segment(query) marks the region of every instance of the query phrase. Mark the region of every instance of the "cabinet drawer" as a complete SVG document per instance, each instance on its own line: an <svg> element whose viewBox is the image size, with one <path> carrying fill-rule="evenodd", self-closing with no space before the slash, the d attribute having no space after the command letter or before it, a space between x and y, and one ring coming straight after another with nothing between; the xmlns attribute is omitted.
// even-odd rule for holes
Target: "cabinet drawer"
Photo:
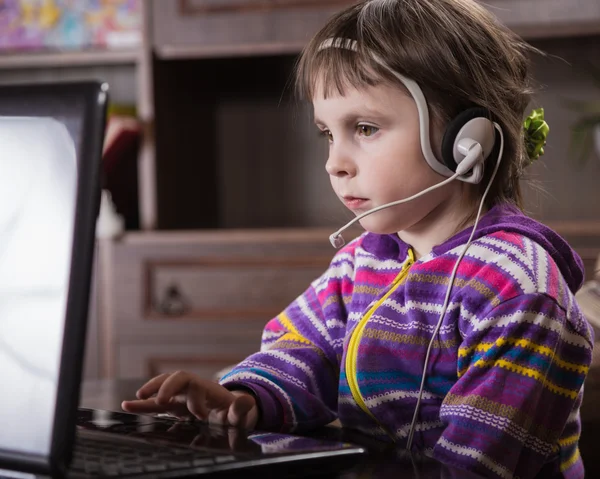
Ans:
<svg viewBox="0 0 600 479"><path fill-rule="evenodd" d="M102 263L100 327L103 377L143 377L168 370L188 368L210 375L260 349L261 334L266 323L280 312L326 270L335 252L328 240L329 230L229 230L225 232L165 232L128 234L118 240L102 242L99 256Z"/></svg>
<svg viewBox="0 0 600 479"><path fill-rule="evenodd" d="M111 292L114 317L118 318L121 333L126 332L129 323L144 321L172 323L169 327L178 328L175 324L184 321L189 328L192 323L203 323L201 334L205 334L208 327L219 329L219 323L209 327L206 322L225 320L230 321L260 320L263 324L277 314L308 287L310 283L325 271L335 252L327 240L328 231L319 230L311 231L290 230L278 232L258 231L230 232L131 234L119 241L107 243L108 256L105 261L109 270L108 286Z"/></svg>
<svg viewBox="0 0 600 479"><path fill-rule="evenodd" d="M159 58L171 58L270 53L299 52L310 38L325 22L328 17L340 9L353 3L353 0L185 0L176 1L153 0L153 24L154 44Z"/></svg>
<svg viewBox="0 0 600 479"><path fill-rule="evenodd" d="M308 287L310 283L322 273L327 265L326 261L315 258L248 258L239 256L218 258L192 258L186 261L179 259L157 262L149 261L144 265L147 286L145 304L145 317L156 319L168 319L174 317L183 317L190 319L261 318L272 318Z"/></svg>

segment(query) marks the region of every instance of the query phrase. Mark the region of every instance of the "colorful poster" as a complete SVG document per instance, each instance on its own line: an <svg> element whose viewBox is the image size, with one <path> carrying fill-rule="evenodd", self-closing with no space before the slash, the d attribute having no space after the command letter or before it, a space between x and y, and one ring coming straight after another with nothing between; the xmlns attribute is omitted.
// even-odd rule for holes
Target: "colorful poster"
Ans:
<svg viewBox="0 0 600 479"><path fill-rule="evenodd" d="M0 50L28 50L100 48L113 49L134 48L141 43L141 0L0 0Z"/></svg>

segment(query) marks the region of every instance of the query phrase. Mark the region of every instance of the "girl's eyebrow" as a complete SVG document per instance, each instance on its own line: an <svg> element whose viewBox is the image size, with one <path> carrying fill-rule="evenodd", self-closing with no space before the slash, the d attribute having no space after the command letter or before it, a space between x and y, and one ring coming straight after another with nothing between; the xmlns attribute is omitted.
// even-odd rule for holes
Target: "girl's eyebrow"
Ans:
<svg viewBox="0 0 600 479"><path fill-rule="evenodd" d="M387 120L389 118L389 114L381 113L383 112L365 108L360 111L353 112L349 112L343 115L339 120L341 123L346 124L353 123L359 119ZM326 123L319 118L315 116L314 123L318 126L319 124L323 125Z"/></svg>

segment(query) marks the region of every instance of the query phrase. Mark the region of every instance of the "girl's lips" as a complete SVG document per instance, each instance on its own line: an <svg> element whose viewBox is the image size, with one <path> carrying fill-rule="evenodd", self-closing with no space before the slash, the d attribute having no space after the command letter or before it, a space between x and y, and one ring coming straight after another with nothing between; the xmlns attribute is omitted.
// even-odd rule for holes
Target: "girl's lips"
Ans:
<svg viewBox="0 0 600 479"><path fill-rule="evenodd" d="M368 200L364 198L359 198L348 196L347 197L343 197L343 201L346 206L351 210L360 209L364 207Z"/></svg>

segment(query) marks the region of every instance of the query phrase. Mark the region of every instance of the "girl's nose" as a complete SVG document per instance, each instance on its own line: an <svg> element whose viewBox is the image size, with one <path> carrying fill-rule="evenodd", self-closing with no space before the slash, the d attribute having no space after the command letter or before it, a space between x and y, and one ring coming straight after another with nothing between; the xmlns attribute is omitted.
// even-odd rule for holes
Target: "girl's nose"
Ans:
<svg viewBox="0 0 600 479"><path fill-rule="evenodd" d="M331 176L340 177L344 177L348 176L352 177L356 175L357 169L355 164L348 154L344 154L340 149L331 148L329 156L325 166L327 173Z"/></svg>

